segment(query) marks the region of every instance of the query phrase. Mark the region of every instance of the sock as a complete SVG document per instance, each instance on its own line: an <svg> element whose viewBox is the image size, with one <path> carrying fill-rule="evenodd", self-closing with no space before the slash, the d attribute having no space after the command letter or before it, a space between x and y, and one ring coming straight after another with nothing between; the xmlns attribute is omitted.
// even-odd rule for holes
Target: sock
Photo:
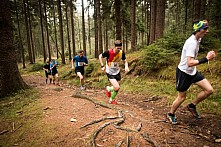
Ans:
<svg viewBox="0 0 221 147"><path fill-rule="evenodd" d="M168 113L168 115L174 117L175 115L171 113Z"/></svg>
<svg viewBox="0 0 221 147"><path fill-rule="evenodd" d="M196 108L196 105L195 105L191 103L189 105L190 108Z"/></svg>
<svg viewBox="0 0 221 147"><path fill-rule="evenodd" d="M112 91L110 99L110 101L114 100L116 96L118 93L118 91Z"/></svg>
<svg viewBox="0 0 221 147"><path fill-rule="evenodd" d="M112 92L114 88L113 86L107 86L107 90L110 92Z"/></svg>

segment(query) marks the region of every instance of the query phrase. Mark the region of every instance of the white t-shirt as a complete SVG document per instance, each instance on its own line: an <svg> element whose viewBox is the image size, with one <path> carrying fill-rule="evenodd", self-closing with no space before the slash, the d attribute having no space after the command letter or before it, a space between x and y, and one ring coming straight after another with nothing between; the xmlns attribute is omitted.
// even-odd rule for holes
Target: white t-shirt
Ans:
<svg viewBox="0 0 221 147"><path fill-rule="evenodd" d="M189 37L186 41L183 47L181 57L180 64L179 62L178 68L182 71L190 75L195 75L197 70L196 71L196 66L189 67L187 64L187 57L190 56L188 57L193 57L195 60L197 57L199 49L200 39L199 40L199 41L196 40L195 35L193 35Z"/></svg>

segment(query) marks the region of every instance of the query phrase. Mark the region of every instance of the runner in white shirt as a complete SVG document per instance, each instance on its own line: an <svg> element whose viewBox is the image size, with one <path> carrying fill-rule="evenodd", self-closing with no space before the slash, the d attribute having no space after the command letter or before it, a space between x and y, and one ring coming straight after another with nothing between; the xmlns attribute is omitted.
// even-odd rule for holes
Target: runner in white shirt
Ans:
<svg viewBox="0 0 221 147"><path fill-rule="evenodd" d="M208 52L207 56L203 58L198 60L197 57L199 49L199 45L202 38L209 32L208 28L208 24L207 20L200 20L195 22L194 22L193 26L194 32L186 41L183 47L182 52L181 58L180 62L176 71L176 88L178 92L178 96L177 97L173 103L170 111L167 115L168 118L172 124L177 124L175 113L179 106L183 103L186 98L186 92L190 86L194 83L199 86L202 90L197 96L195 100L191 101L193 102L189 104L188 103L187 108L192 114L195 118L199 119L200 117L197 111L196 110L196 105L198 104L209 96L213 93L213 89L211 85L208 80L204 78L204 77L201 73L197 71L196 66L203 63L207 63L208 61L213 59L215 56L215 52L213 51Z"/></svg>

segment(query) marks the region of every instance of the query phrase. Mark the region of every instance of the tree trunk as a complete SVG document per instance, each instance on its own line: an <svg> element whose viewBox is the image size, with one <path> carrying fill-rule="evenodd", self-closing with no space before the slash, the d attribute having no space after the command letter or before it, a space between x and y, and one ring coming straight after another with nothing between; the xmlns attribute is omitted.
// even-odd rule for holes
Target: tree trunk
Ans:
<svg viewBox="0 0 221 147"><path fill-rule="evenodd" d="M71 53L70 41L69 28L68 14L68 2L66 1L65 11L66 17L66 22L67 30L68 44L68 48L69 60L71 61L72 58Z"/></svg>
<svg viewBox="0 0 221 147"><path fill-rule="evenodd" d="M158 0L157 3L157 7L156 5L157 10L156 17L156 28L157 28L155 32L155 40L159 39L159 38L163 37L164 28L165 14L165 0Z"/></svg>
<svg viewBox="0 0 221 147"><path fill-rule="evenodd" d="M17 27L19 35L19 47L21 48L18 48L22 51L20 52L21 54L22 60L23 68L26 68L25 63L25 59L24 50L23 43L21 35L20 24L18 12L17 5L17 1L15 0L14 3L15 1L16 12L17 24L18 26Z"/></svg>
<svg viewBox="0 0 221 147"><path fill-rule="evenodd" d="M29 27L28 23L27 8L25 1L26 0L23 0L24 10L25 18L25 22L27 37L28 51L29 56L30 64L33 64L32 51L31 50L30 35Z"/></svg>
<svg viewBox="0 0 221 147"><path fill-rule="evenodd" d="M45 5L46 2L45 1L43 2L44 6L44 16L45 20L46 34L47 40L48 54L49 59L51 62L51 53L50 44L49 33L48 26L47 17L46 4Z"/></svg>
<svg viewBox="0 0 221 147"><path fill-rule="evenodd" d="M59 55L58 46L57 34L57 30L56 25L57 27L56 20L55 9L54 4L54 0L51 0L52 4L53 11L53 15L54 27L55 43L56 47L56 55L58 60L59 56L58 53Z"/></svg>
<svg viewBox="0 0 221 147"><path fill-rule="evenodd" d="M82 32L83 46L84 54L87 55L87 53L86 50L87 52L86 47L86 37L85 26L84 13L84 1L82 0Z"/></svg>
<svg viewBox="0 0 221 147"><path fill-rule="evenodd" d="M70 0L70 4L71 18L71 23L72 37L72 43L73 57L75 56L76 50L75 39L75 35L74 22L73 8L73 0Z"/></svg>
<svg viewBox="0 0 221 147"><path fill-rule="evenodd" d="M199 19L200 17L200 13L201 9L200 11L201 7L201 0L194 0L194 17L195 19Z"/></svg>
<svg viewBox="0 0 221 147"><path fill-rule="evenodd" d="M98 27L98 41L99 53L100 55L103 51L103 47L102 32L102 19L101 21L102 17L101 19L100 6L100 0L97 0L97 9L96 7L97 11Z"/></svg>
<svg viewBox="0 0 221 147"><path fill-rule="evenodd" d="M88 36L89 50L89 54L91 55L92 54L91 49L91 37L90 28L91 30L90 25L90 20L89 9L89 5L88 7Z"/></svg>
<svg viewBox="0 0 221 147"><path fill-rule="evenodd" d="M0 30L0 57L0 98L2 98L15 91L21 89L27 88L27 86L22 79L18 69L16 58L16 54L15 49L13 43L13 31L12 33L13 28L12 24L11 15L10 4L9 0L1 0L0 3L0 21L1 25Z"/></svg>
<svg viewBox="0 0 221 147"><path fill-rule="evenodd" d="M156 1L155 0L151 0L151 10L150 8L151 12L150 29L150 34L149 32L150 36L150 42L149 40L150 44L154 42L155 40L155 31L156 27L155 29L156 21Z"/></svg>
<svg viewBox="0 0 221 147"><path fill-rule="evenodd" d="M115 0L115 17L116 31L116 40L121 40L122 36L121 38L121 9L120 11L121 7L120 8L121 4L121 0Z"/></svg>
<svg viewBox="0 0 221 147"><path fill-rule="evenodd" d="M136 50L136 43L135 45L136 37L136 27L135 29L136 25L136 0L131 0L131 50L134 51Z"/></svg>
<svg viewBox="0 0 221 147"><path fill-rule="evenodd" d="M45 62L47 57L46 54L45 42L44 35L43 21L43 20L42 16L43 18L42 11L41 0L39 0L39 8L40 18L41 30L42 42L43 52L44 56L43 54L44 58L44 62Z"/></svg>
<svg viewBox="0 0 221 147"><path fill-rule="evenodd" d="M30 13L29 9L29 5L28 0L26 0L27 6L27 11L28 21L29 29L30 37L31 51L34 64L35 62L35 51L33 38L32 27Z"/></svg>
<svg viewBox="0 0 221 147"><path fill-rule="evenodd" d="M62 63L65 64L65 58L64 49L64 45L63 30L62 18L62 14L60 0L57 0L58 13L59 17L59 24L60 38L61 45L62 57L61 56L62 60Z"/></svg>
<svg viewBox="0 0 221 147"><path fill-rule="evenodd" d="M94 27L95 41L95 58L98 58L99 54L98 53L98 28L97 19L98 21L97 16L97 4L98 0L94 0Z"/></svg>

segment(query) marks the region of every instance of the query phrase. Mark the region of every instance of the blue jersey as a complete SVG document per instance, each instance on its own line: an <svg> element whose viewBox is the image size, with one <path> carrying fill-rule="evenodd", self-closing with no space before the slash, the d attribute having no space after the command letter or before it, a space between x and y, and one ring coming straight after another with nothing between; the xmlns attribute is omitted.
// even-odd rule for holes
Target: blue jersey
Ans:
<svg viewBox="0 0 221 147"><path fill-rule="evenodd" d="M75 63L75 68L78 69L84 69L84 63L87 64L88 64L88 60L87 60L86 56L79 57L81 56L77 55L72 59Z"/></svg>

